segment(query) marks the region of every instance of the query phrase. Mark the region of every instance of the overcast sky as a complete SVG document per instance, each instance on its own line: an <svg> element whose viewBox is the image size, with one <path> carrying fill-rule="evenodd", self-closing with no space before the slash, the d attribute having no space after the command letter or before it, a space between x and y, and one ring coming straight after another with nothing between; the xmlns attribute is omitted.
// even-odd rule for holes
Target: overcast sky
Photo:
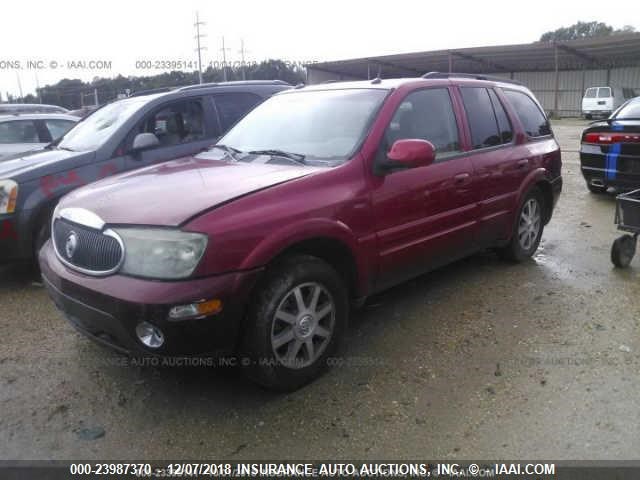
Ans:
<svg viewBox="0 0 640 480"><path fill-rule="evenodd" d="M7 92L18 94L18 75L6 63L20 61L23 68L18 72L24 94L32 92L36 86L36 71L24 69L27 60L42 60L47 67L37 72L40 87L66 77L91 80L94 76L147 75L161 72L136 69L136 60L191 60L195 58L194 19L196 10L207 24L203 28L206 60L221 61L222 35L225 39L228 60L240 60L240 40L244 39L247 60L278 58L294 61L319 61L436 49L532 42L537 40L543 32L579 21L602 21L618 28L630 23L638 29L640 8L635 0L619 1L611 8L601 1L582 0L578 2L540 0L525 2L496 0L435 2L402 0L381 3L343 0L302 1L184 0L177 1L117 0L95 2L68 0L49 2L30 0L4 0L2 4L2 26L0 30L0 92L4 100ZM51 63L94 59L112 61L111 70L69 70L61 66L50 68Z"/></svg>

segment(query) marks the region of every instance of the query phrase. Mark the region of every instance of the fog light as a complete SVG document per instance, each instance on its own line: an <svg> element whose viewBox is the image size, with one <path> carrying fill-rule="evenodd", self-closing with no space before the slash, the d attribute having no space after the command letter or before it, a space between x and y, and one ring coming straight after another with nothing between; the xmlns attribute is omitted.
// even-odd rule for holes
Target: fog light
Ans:
<svg viewBox="0 0 640 480"><path fill-rule="evenodd" d="M169 318L172 320L181 320L201 317L218 313L222 310L222 301L218 299L213 299L203 302L202 302L176 306L170 309L169 314Z"/></svg>
<svg viewBox="0 0 640 480"><path fill-rule="evenodd" d="M136 329L136 333L139 340L146 346L150 348L160 348L164 343L164 336L161 330L157 327L147 322L142 322L137 325Z"/></svg>

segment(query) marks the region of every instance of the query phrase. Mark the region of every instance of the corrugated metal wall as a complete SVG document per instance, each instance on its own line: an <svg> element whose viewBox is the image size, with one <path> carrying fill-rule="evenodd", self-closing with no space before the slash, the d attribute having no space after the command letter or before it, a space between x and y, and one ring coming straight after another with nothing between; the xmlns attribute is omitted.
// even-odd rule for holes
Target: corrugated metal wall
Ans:
<svg viewBox="0 0 640 480"><path fill-rule="evenodd" d="M576 116L580 114L582 96L586 88L593 86L613 86L634 88L640 95L640 67L630 67L607 70L581 70L559 71L559 78L557 114L561 116ZM515 72L513 78L528 86L538 98L548 112L555 111L555 72Z"/></svg>
<svg viewBox="0 0 640 480"><path fill-rule="evenodd" d="M593 86L603 86L607 85L633 88L640 96L640 67L613 68L607 74L607 70L575 70L559 71L558 110L556 114L560 116L580 116L582 96L586 88ZM524 84L533 91L547 112L555 111L555 72L549 71L547 72L513 72L513 78ZM328 80L358 80L356 78L315 70L308 68L308 84L321 83ZM505 76L504 71L492 75Z"/></svg>
<svg viewBox="0 0 640 480"><path fill-rule="evenodd" d="M609 86L627 87L635 89L637 94L640 95L640 67L628 67L624 68L611 69L609 73L605 70L574 70L560 71L558 80L559 86L557 115L562 116L579 116L581 111L581 102L585 89L594 86ZM547 112L555 111L555 72L513 72L513 78L530 88L542 104ZM505 76L504 72L492 74L498 76Z"/></svg>

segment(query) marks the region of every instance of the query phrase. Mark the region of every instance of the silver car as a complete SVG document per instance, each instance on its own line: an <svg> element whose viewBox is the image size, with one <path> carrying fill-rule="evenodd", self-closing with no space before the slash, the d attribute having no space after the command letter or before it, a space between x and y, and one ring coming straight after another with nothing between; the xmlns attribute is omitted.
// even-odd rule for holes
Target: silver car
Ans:
<svg viewBox="0 0 640 480"><path fill-rule="evenodd" d="M80 119L74 116L63 114L19 114L15 115L0 115L0 161L21 153L41 149L51 142L56 140L62 136L76 124Z"/></svg>

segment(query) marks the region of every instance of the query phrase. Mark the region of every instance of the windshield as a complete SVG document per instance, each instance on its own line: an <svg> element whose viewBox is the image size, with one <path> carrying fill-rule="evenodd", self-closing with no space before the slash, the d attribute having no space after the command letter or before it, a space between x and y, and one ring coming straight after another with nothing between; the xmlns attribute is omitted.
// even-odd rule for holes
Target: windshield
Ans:
<svg viewBox="0 0 640 480"><path fill-rule="evenodd" d="M114 132L136 111L149 100L143 96L130 99L122 100L105 106L92 114L79 123L66 134L58 145L59 148L66 149L73 151L91 151L96 149L106 142L110 135Z"/></svg>
<svg viewBox="0 0 640 480"><path fill-rule="evenodd" d="M629 101L620 108L613 116L613 118L620 119L628 118L631 119L640 119L640 97Z"/></svg>
<svg viewBox="0 0 640 480"><path fill-rule="evenodd" d="M346 89L344 90L303 91L275 96L265 102L250 113L219 141L220 144L239 152L284 152L304 158L305 163L311 163L315 160L341 162L347 160L357 147L364 135L371 119L388 92L378 89ZM248 159L248 156L236 156L240 160Z"/></svg>

